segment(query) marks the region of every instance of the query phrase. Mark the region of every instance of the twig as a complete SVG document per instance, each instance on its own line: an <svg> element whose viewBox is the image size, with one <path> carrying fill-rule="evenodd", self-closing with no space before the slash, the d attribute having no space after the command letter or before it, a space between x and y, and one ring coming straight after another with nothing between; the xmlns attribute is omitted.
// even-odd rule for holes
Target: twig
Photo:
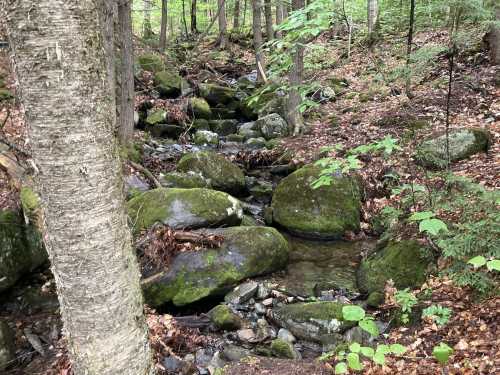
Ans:
<svg viewBox="0 0 500 375"><path fill-rule="evenodd" d="M10 108L8 108L7 111L7 113L5 118L0 126L0 130L2 130L8 120L10 116Z"/></svg>
<svg viewBox="0 0 500 375"><path fill-rule="evenodd" d="M139 171L149 178L154 184L157 188L161 188L162 186L156 177L146 168L141 165L130 160L129 159L129 163L131 166Z"/></svg>

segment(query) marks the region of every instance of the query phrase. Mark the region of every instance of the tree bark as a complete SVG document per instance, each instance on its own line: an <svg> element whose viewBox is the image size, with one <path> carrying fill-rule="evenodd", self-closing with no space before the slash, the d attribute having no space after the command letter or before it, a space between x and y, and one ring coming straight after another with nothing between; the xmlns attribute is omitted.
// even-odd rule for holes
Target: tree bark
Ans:
<svg viewBox="0 0 500 375"><path fill-rule="evenodd" d="M295 50L293 54L293 63L289 73L289 90L286 102L286 119L288 124L294 135L298 135L303 131L304 123L302 115L299 109L302 99L299 91L299 87L302 83L303 79L304 63L304 48L302 44L299 40L294 47ZM302 0L292 0L292 4L293 10L298 10L304 7L306 1Z"/></svg>
<svg viewBox="0 0 500 375"><path fill-rule="evenodd" d="M118 30L120 50L120 70L119 75L120 77L118 103L119 112L118 123L118 136L121 144L126 146L131 142L133 133L134 123L134 99L135 95L134 90L133 50L132 29L131 4L131 0L127 0L118 2L118 22L119 30Z"/></svg>
<svg viewBox="0 0 500 375"><path fill-rule="evenodd" d="M192 0L191 5L191 32L194 34L198 33L197 26L197 0Z"/></svg>
<svg viewBox="0 0 500 375"><path fill-rule="evenodd" d="M184 28L185 37L187 38L188 35L188 31L186 17L185 4L185 0L182 0L182 20Z"/></svg>
<svg viewBox="0 0 500 375"><path fill-rule="evenodd" d="M500 65L500 26L497 25L500 23L500 5L496 5L496 20L497 24L492 26L489 34L490 54L490 60L492 64L496 65Z"/></svg>
<svg viewBox="0 0 500 375"><path fill-rule="evenodd" d="M278 0L276 4L276 25L278 25L282 23L283 21L283 4L281 0ZM282 34L280 31L276 31L275 35L279 40L282 36Z"/></svg>
<svg viewBox="0 0 500 375"><path fill-rule="evenodd" d="M241 26L239 25L240 7L240 2L239 0L235 0L234 10L233 17L233 29L237 30Z"/></svg>
<svg viewBox="0 0 500 375"><path fill-rule="evenodd" d="M368 33L371 34L375 31L375 26L377 22L378 14L378 0L368 0L367 3L367 13L368 29Z"/></svg>
<svg viewBox="0 0 500 375"><path fill-rule="evenodd" d="M161 11L160 37L159 42L159 48L160 52L164 52L166 48L167 32L168 8L168 0L162 0Z"/></svg>
<svg viewBox="0 0 500 375"><path fill-rule="evenodd" d="M246 23L247 6L247 0L244 0L243 17L242 23L242 27L245 27Z"/></svg>
<svg viewBox="0 0 500 375"><path fill-rule="evenodd" d="M252 0L253 26L253 39L256 61L257 78L258 82L264 82L265 78L262 72L265 69L263 56L261 51L263 42L262 33L261 16L262 0Z"/></svg>
<svg viewBox="0 0 500 375"><path fill-rule="evenodd" d="M108 76L101 26L103 17L98 14L102 1L86 0L73 1L69 5L67 0L1 0L2 19L6 21L15 71L18 79L20 98L28 125L33 158L38 170L35 180L41 199L43 215L44 241L50 258L57 287L68 350L75 375L154 374L139 280L139 270L133 250L124 207L123 184L114 129L116 124L114 95Z"/></svg>
<svg viewBox="0 0 500 375"><path fill-rule="evenodd" d="M154 0L144 0L143 6L144 6L143 30L143 38L146 39L150 39L153 35L151 23L151 19L152 1Z"/></svg>
<svg viewBox="0 0 500 375"><path fill-rule="evenodd" d="M405 87L406 94L409 99L413 99L413 95L411 91L411 79L410 68L411 58L413 39L414 30L415 12L415 0L410 0L410 15L408 35L407 46L407 57L406 64L407 70L406 89Z"/></svg>
<svg viewBox="0 0 500 375"><path fill-rule="evenodd" d="M225 0L218 0L218 7L220 10L218 17L219 33L219 38L218 42L219 46L222 50L226 48L227 40L227 22L225 10Z"/></svg>
<svg viewBox="0 0 500 375"><path fill-rule="evenodd" d="M273 20L272 9L271 0L264 0L265 8L265 12L266 36L268 41L270 41L274 39Z"/></svg>

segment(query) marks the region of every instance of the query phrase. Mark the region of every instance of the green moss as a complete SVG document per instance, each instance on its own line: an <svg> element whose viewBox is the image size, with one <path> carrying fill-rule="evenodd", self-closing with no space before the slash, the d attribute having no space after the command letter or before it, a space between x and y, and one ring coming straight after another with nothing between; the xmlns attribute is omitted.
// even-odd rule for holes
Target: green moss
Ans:
<svg viewBox="0 0 500 375"><path fill-rule="evenodd" d="M229 120L213 120L209 121L209 124L212 131L220 135L225 136L236 133L237 131L237 120L231 119L227 119Z"/></svg>
<svg viewBox="0 0 500 375"><path fill-rule="evenodd" d="M182 79L177 73L165 70L155 73L154 78L154 83L160 94L161 95L166 97L170 97L178 95L181 93L182 85L183 84Z"/></svg>
<svg viewBox="0 0 500 375"><path fill-rule="evenodd" d="M281 339L276 339L271 342L271 351L272 355L276 357L281 358L295 359L297 356L295 352L292 344L288 342Z"/></svg>
<svg viewBox="0 0 500 375"><path fill-rule="evenodd" d="M252 217L248 215L244 215L242 221L241 226L258 226L258 222Z"/></svg>
<svg viewBox="0 0 500 375"><path fill-rule="evenodd" d="M366 301L368 306L376 308L383 304L384 302L384 295L382 292L376 291L371 293L370 293Z"/></svg>
<svg viewBox="0 0 500 375"><path fill-rule="evenodd" d="M153 54L143 54L137 58L139 66L144 70L146 71L153 72L158 72L164 70L165 67L163 62L160 56Z"/></svg>
<svg viewBox="0 0 500 375"><path fill-rule="evenodd" d="M6 89L0 88L0 102L10 100L14 98L13 94L8 90Z"/></svg>
<svg viewBox="0 0 500 375"><path fill-rule="evenodd" d="M207 314L210 316L212 322L217 329L230 331L240 329L242 325L242 321L240 317L232 312L228 306L224 305L218 305Z"/></svg>
<svg viewBox="0 0 500 375"><path fill-rule="evenodd" d="M288 305L281 309L279 313L282 318L287 319L291 319L303 322L313 320L321 320L328 321L334 319L339 321L343 321L342 309L344 304L338 302L322 301L323 302L301 303Z"/></svg>
<svg viewBox="0 0 500 375"><path fill-rule="evenodd" d="M167 187L184 188L209 188L211 183L204 178L199 174L195 173L183 173L174 171L161 176L160 181L162 185Z"/></svg>
<svg viewBox="0 0 500 375"><path fill-rule="evenodd" d="M237 195L244 193L246 186L243 172L240 168L214 152L206 151L187 154L181 158L177 166L177 170L181 172L186 172L190 171L200 173L206 179L210 180L211 184L214 189L223 191Z"/></svg>
<svg viewBox="0 0 500 375"><path fill-rule="evenodd" d="M347 176L334 177L331 185L313 189L310 184L318 178L321 168L313 165L308 165L296 171L282 180L275 190L272 201L273 215L273 221L284 227L292 232L305 237L326 239L341 237L346 230L359 230L361 201L359 183L355 178Z"/></svg>
<svg viewBox="0 0 500 375"><path fill-rule="evenodd" d="M205 119L203 119L199 118L201 119L196 119L193 121L192 128L195 130L210 130L210 126L207 120Z"/></svg>
<svg viewBox="0 0 500 375"><path fill-rule="evenodd" d="M426 253L425 248L416 241L412 240L403 240L405 241L391 242L384 248L361 263L357 276L359 289L364 293L383 292L386 281L392 279L396 288L400 289L417 287L425 281L428 268L432 260Z"/></svg>
<svg viewBox="0 0 500 375"><path fill-rule="evenodd" d="M227 140L232 142L236 142L240 143L244 142L245 138L243 135L237 134L231 134L227 136Z"/></svg>
<svg viewBox="0 0 500 375"><path fill-rule="evenodd" d="M151 111L148 115L146 119L146 123L150 125L160 124L161 123L165 123L167 115L166 111L162 109L158 109L158 110Z"/></svg>
<svg viewBox="0 0 500 375"><path fill-rule="evenodd" d="M32 216L37 209L38 209L40 205L40 201L38 196L30 187L22 186L20 193L20 197L21 203L23 210L28 216Z"/></svg>
<svg viewBox="0 0 500 375"><path fill-rule="evenodd" d="M207 100L208 103L212 105L227 104L235 100L236 100L236 92L233 88L224 87L213 84L200 84L199 87L200 92L200 96Z"/></svg>
<svg viewBox="0 0 500 375"><path fill-rule="evenodd" d="M189 101L188 110L189 108L189 114L194 117L192 118L204 119L209 120L212 116L212 111L208 103L205 99L201 98L191 98Z"/></svg>

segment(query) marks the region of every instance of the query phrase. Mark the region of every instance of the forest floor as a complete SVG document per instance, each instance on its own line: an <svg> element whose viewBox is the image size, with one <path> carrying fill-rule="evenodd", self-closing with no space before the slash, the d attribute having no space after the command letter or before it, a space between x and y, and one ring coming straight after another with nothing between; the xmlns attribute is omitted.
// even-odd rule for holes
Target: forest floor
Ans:
<svg viewBox="0 0 500 375"><path fill-rule="evenodd" d="M302 136L282 139L282 147L293 151L294 161L301 164L316 160L324 147L340 144L346 149L379 140L389 135L399 140L403 150L387 159L376 157L365 160L361 175L374 192L388 170L396 170L404 180L423 181L427 177L408 162L416 143L433 132L444 130L445 124L448 60L439 56L413 79L413 100L401 94L405 85L400 78L387 83L388 72L394 71L404 58L405 36L399 35L382 42L370 51L360 46L354 47L349 61L339 58L343 51L342 42L332 41L325 35L321 40L325 52L309 59L314 68L307 71L308 78L323 83L334 77L347 79L350 91L360 93L354 96L341 95L336 100L322 104L307 115L307 130ZM433 289L433 301L453 309L453 316L443 328L425 320L416 326L395 328L385 338L386 342L404 344L410 349L402 358L387 358L386 366L377 366L366 362L364 374L492 374L500 370L500 338L498 329L500 312L500 296L479 301L471 290L457 287L447 278L430 278L422 288ZM485 51L472 47L468 52L460 55L457 61L451 105L451 127L484 127L487 123L493 139L489 152L477 154L468 159L453 164L451 171L470 178L489 189L500 189L500 88L498 84L498 70L488 64ZM46 330L61 329L57 315L27 316L16 317L18 345L25 348L23 352L30 361L21 361L22 366L9 370L8 374L40 374L69 375L69 365L65 353L63 339L52 345L44 356L37 355L32 343L23 332L25 328L36 324L44 326ZM221 77L241 75L252 71L253 55L248 49L232 44L230 52L220 52L214 60L213 45L206 43L201 46L195 63L185 68L194 80L201 67L218 72ZM245 361L229 368L225 374L331 374L331 365L327 363L295 362L273 359ZM170 346L173 352L188 352L204 345L206 339L196 331L173 327L159 329L154 319L149 319L152 339L159 348L163 342ZM0 108L0 136L21 150L29 151L26 131L20 108L16 101ZM18 191L6 173L0 167L0 209L19 207ZM368 195L363 208L363 221L367 234L370 216L389 203L391 198ZM383 124L383 118L397 116L430 120L432 127L411 131L397 123ZM433 359L432 348L443 339L456 350L444 368ZM446 32L419 32L415 40L416 46L444 43L447 37ZM7 55L0 50L0 72L8 73L7 86L14 90L14 78L9 70ZM148 100L139 94L138 100Z"/></svg>

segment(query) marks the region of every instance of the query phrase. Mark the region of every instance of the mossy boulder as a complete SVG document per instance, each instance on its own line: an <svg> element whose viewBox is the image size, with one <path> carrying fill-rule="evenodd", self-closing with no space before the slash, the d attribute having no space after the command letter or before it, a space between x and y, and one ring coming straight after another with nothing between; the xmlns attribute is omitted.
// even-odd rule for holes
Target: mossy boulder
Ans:
<svg viewBox="0 0 500 375"><path fill-rule="evenodd" d="M250 138L245 141L245 146L250 149L261 149L266 147L266 140L262 137L258 137L256 138Z"/></svg>
<svg viewBox="0 0 500 375"><path fill-rule="evenodd" d="M338 302L326 301L321 302L303 303L289 304L274 310L272 314L272 319L276 321L279 325L287 329L295 336L302 339L315 342L319 342L324 344L333 343L341 339L340 334L354 325L352 323L344 321L342 311L344 304Z"/></svg>
<svg viewBox="0 0 500 375"><path fill-rule="evenodd" d="M144 55L140 55L137 59L138 64L142 70L148 71L153 73L162 71L166 68L160 56L153 54L142 54Z"/></svg>
<svg viewBox="0 0 500 375"><path fill-rule="evenodd" d="M6 322L0 319L0 371L4 371L9 363L15 360L15 337L14 333Z"/></svg>
<svg viewBox="0 0 500 375"><path fill-rule="evenodd" d="M161 97L170 98L176 97L181 94L182 89L183 85L183 80L178 73L170 71L165 70L155 73L154 78L154 83Z"/></svg>
<svg viewBox="0 0 500 375"><path fill-rule="evenodd" d="M327 78L327 82L329 86L334 92L334 96L339 96L345 93L347 89L349 86L349 82L344 78L335 77Z"/></svg>
<svg viewBox="0 0 500 375"><path fill-rule="evenodd" d="M197 130L210 130L210 126L208 120L204 119L195 119L192 124L192 129L196 131Z"/></svg>
<svg viewBox="0 0 500 375"><path fill-rule="evenodd" d="M177 139L185 130L184 126L173 124L157 124L153 125L148 125L144 128L154 137L160 138L164 138Z"/></svg>
<svg viewBox="0 0 500 375"><path fill-rule="evenodd" d="M161 277L145 283L144 290L145 299L151 306L157 306L169 301L179 306L190 304L209 296L222 296L230 290L239 282L248 278L271 273L284 268L288 259L288 242L275 228L260 227L236 227L221 229L215 232L224 238L221 248L198 251L184 252L177 255L167 270Z"/></svg>
<svg viewBox="0 0 500 375"><path fill-rule="evenodd" d="M185 188L189 189L194 188L211 188L210 184L201 174L194 172L189 172L185 173L174 171L159 176L159 180L162 186L172 188Z"/></svg>
<svg viewBox="0 0 500 375"><path fill-rule="evenodd" d="M127 210L135 232L151 227L156 222L160 222L174 228L187 228L216 227L224 225L240 225L243 215L241 206L238 200L223 192L202 188L186 189L170 188L172 189L158 188L146 192L130 200L127 204Z"/></svg>
<svg viewBox="0 0 500 375"><path fill-rule="evenodd" d="M477 153L487 151L491 142L491 134L486 130L478 128L472 128L468 129L462 129L451 131L449 135L449 150L450 162L453 162L465 159ZM441 169L445 168L447 164L446 141L446 134L432 136L420 144L417 148L415 158L417 162L425 167L432 169Z"/></svg>
<svg viewBox="0 0 500 375"><path fill-rule="evenodd" d="M404 240L400 241L391 241L383 248L370 256L362 262L358 270L357 275L358 288L363 293L383 292L386 281L392 279L396 288L401 289L418 287L424 282L428 274L429 267L433 260L429 254L429 250L414 240Z"/></svg>
<svg viewBox="0 0 500 375"><path fill-rule="evenodd" d="M194 143L197 145L206 145L217 146L219 143L219 136L217 133L207 130L197 130L195 134L194 135Z"/></svg>
<svg viewBox="0 0 500 375"><path fill-rule="evenodd" d="M226 140L232 142L243 143L245 139L244 136L243 136L239 134L231 134L226 137Z"/></svg>
<svg viewBox="0 0 500 375"><path fill-rule="evenodd" d="M237 127L238 121L233 119L227 119L225 120L213 120L209 121L210 127L212 131L222 136L226 136L237 132Z"/></svg>
<svg viewBox="0 0 500 375"><path fill-rule="evenodd" d="M47 255L42 243L40 235L32 225L26 225L23 218L17 212L8 211L0 211L0 292L3 292L15 284L17 280L25 274L30 272L47 262Z"/></svg>
<svg viewBox="0 0 500 375"><path fill-rule="evenodd" d="M249 122L241 125L238 129L238 134L244 137L245 140L252 138L256 138L261 136L261 133L257 130L255 128L255 122Z"/></svg>
<svg viewBox="0 0 500 375"><path fill-rule="evenodd" d="M295 234L307 238L332 239L341 237L346 230L355 231L359 229L360 223L361 196L358 178L345 175L332 176L332 184L315 189L310 186L319 176L321 168L314 165L306 165L285 178L278 184L272 199L273 221Z"/></svg>
<svg viewBox="0 0 500 375"><path fill-rule="evenodd" d="M226 87L220 86L213 84L200 84L199 87L200 96L205 99L210 105L227 104L233 101L237 101L236 94L236 90Z"/></svg>
<svg viewBox="0 0 500 375"><path fill-rule="evenodd" d="M166 123L167 119L167 112L163 109L155 109L148 112L148 115L145 121L147 125L154 125L159 124Z"/></svg>
<svg viewBox="0 0 500 375"><path fill-rule="evenodd" d="M270 349L273 356L280 358L295 359L299 359L298 354L295 350L292 344L284 340L280 339L276 339L271 342L271 344Z"/></svg>
<svg viewBox="0 0 500 375"><path fill-rule="evenodd" d="M289 133L288 125L284 119L280 115L276 113L272 113L258 119L255 123L255 129L260 132L265 139L268 140L280 137L286 137Z"/></svg>
<svg viewBox="0 0 500 375"><path fill-rule="evenodd" d="M211 185L214 189L223 191L235 195L241 195L245 190L246 186L243 171L237 166L214 152L208 151L201 151L203 152L190 153L183 156L180 160L177 166L177 170L181 172L188 172L190 171L200 173L205 179L209 180Z"/></svg>
<svg viewBox="0 0 500 375"><path fill-rule="evenodd" d="M205 99L201 98L191 98L188 103L188 114L196 119L204 119L209 120L212 116L212 111L208 103Z"/></svg>
<svg viewBox="0 0 500 375"><path fill-rule="evenodd" d="M241 329L243 323L242 319L237 315L226 305L218 305L210 311L208 314L212 323L216 329L229 331Z"/></svg>

